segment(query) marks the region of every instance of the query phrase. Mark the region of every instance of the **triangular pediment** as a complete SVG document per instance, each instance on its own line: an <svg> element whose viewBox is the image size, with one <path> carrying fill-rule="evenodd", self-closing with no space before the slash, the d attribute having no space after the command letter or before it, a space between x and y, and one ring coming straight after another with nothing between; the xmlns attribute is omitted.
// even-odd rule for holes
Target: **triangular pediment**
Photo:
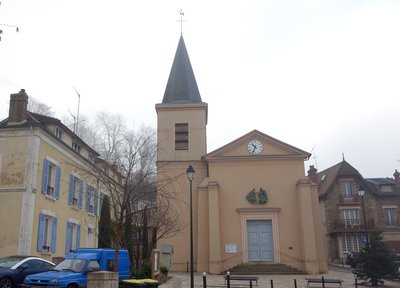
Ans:
<svg viewBox="0 0 400 288"><path fill-rule="evenodd" d="M203 156L204 159L210 161L242 159L244 160L251 159L302 159L304 160L309 158L311 154L307 152L265 134L257 130L253 130L239 138Z"/></svg>

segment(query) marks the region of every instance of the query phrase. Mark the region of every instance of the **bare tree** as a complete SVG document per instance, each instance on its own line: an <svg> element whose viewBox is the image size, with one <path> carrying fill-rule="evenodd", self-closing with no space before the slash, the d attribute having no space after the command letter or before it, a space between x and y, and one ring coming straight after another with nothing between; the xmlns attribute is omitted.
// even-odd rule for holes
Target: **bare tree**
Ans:
<svg viewBox="0 0 400 288"><path fill-rule="evenodd" d="M44 115L47 116L52 116L55 114L52 110L51 107L44 103L40 101L33 97L30 97L29 100L27 109L31 112Z"/></svg>
<svg viewBox="0 0 400 288"><path fill-rule="evenodd" d="M97 179L100 188L109 195L113 224L113 244L115 249L128 248L125 240L126 222L132 223L143 237L143 218L148 223L153 234L151 242L151 246L155 245L156 238L173 235L179 232L182 228L178 215L172 210L170 203L175 200L171 193L161 193L162 197L157 197L157 192L166 190L165 188L169 181L174 181L174 179L169 179L161 184L157 183L156 150L157 152L156 135L154 129L142 126L137 132L127 129L121 116L108 114L103 112L96 117L96 147L102 158L98 159L92 169L79 168L90 177ZM116 253L115 270L118 265L118 253ZM140 249L131 249L136 252Z"/></svg>

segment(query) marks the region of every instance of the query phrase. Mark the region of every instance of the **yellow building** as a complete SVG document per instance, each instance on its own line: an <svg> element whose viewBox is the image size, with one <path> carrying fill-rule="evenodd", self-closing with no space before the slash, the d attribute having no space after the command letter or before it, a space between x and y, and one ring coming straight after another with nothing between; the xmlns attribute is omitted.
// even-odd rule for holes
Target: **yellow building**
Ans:
<svg viewBox="0 0 400 288"><path fill-rule="evenodd" d="M158 121L158 183L167 183L169 179L174 179L168 186L167 192L175 196L174 207L181 215L187 225L178 235L158 241L158 246L173 245L171 269L175 271L186 271L190 256L190 231L189 227L190 183L185 172L190 164L196 172L192 183L194 270L199 272L220 273L240 264L252 262L283 263L311 274L327 272L327 264L318 201L318 193L316 184L311 183L305 175L304 161L311 157L309 153L273 138L259 131L254 130L210 153L206 151L206 132L208 104L202 101L183 39L181 36L162 102L156 106Z"/></svg>
<svg viewBox="0 0 400 288"><path fill-rule="evenodd" d="M9 117L0 123L0 256L17 254L26 255L37 255L48 259L64 256L79 247L97 247L97 231L99 194L100 192L97 181L82 171L94 168L94 161L98 154L81 140L78 136L61 123L58 119L34 113L27 111L28 97L25 90L10 96Z"/></svg>

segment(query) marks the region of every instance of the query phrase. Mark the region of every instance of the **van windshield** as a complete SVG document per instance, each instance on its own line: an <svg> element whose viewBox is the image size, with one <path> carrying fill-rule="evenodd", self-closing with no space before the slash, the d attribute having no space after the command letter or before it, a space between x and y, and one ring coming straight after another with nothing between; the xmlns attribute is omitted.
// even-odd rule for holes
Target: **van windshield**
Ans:
<svg viewBox="0 0 400 288"><path fill-rule="evenodd" d="M86 260L80 259L65 259L57 265L53 270L62 271L69 271L78 273L82 272L83 269L86 263Z"/></svg>

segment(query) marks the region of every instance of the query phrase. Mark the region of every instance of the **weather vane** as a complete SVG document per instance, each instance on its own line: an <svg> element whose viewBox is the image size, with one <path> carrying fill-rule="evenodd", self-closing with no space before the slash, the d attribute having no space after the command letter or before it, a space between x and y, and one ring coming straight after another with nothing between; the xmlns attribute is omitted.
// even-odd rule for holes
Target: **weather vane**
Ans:
<svg viewBox="0 0 400 288"><path fill-rule="evenodd" d="M182 9L179 11L180 15L180 20L176 20L180 22L181 22L181 36L182 34L182 22L187 20L183 20L184 13Z"/></svg>

